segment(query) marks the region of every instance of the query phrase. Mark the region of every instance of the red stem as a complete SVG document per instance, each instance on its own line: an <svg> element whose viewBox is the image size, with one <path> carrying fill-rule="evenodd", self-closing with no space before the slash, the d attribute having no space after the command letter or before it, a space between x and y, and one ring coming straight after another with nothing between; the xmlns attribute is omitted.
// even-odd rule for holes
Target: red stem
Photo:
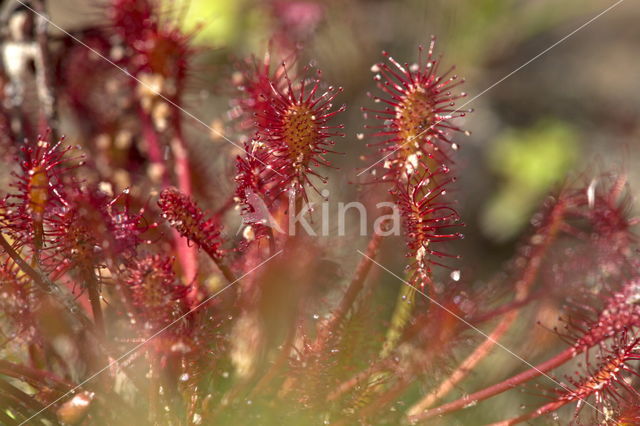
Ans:
<svg viewBox="0 0 640 426"><path fill-rule="evenodd" d="M170 177L166 166L162 148L155 128L151 116L141 108L139 108L139 115L141 119L143 135L146 143L147 151L151 163L157 168L161 175L162 188L166 188L172 186ZM177 231L172 230L173 243L178 260L181 266L184 279L186 283L195 283L195 279L197 271L197 252L195 247L190 247L187 240L182 237ZM182 149L174 149L174 151L180 151L176 156L176 176L180 190L187 195L191 195L191 187L188 164L188 160L180 130L180 125L176 131L176 139L181 141L174 144L182 147ZM194 289L189 293L188 298L191 303L195 303L198 289L194 285Z"/></svg>
<svg viewBox="0 0 640 426"><path fill-rule="evenodd" d="M187 144L184 138L181 119L181 114L175 113L173 121L174 139L171 144L173 154L175 161L174 168L178 189L189 197L192 197L192 186ZM191 289L186 298L192 306L198 303L198 295L199 289L197 280L195 280L197 274L198 266L197 251L195 247L189 247L186 241L180 239L183 245L178 248L181 255L185 278L187 282L191 283ZM178 103L179 98L174 102Z"/></svg>
<svg viewBox="0 0 640 426"><path fill-rule="evenodd" d="M510 378L502 382L461 398L457 400L419 414L409 416L409 421L415 422L424 420L456 411L484 400L513 388L521 384L529 381L569 361L579 354L582 350L571 347L552 358L542 363L535 367Z"/></svg>
<svg viewBox="0 0 640 426"><path fill-rule="evenodd" d="M188 148L183 134L181 121L177 115L174 124L174 128L175 138L172 144L172 149L175 160L175 172L178 184L178 188L185 194L191 197L192 191L192 187L190 170L188 152Z"/></svg>
<svg viewBox="0 0 640 426"><path fill-rule="evenodd" d="M530 303L534 299L538 296L538 293L528 295L530 296L525 299L519 301L515 300L500 306L495 309L491 311L481 313L476 316L472 317L469 322L476 326L483 323L496 318L502 315L518 309Z"/></svg>
<svg viewBox="0 0 640 426"><path fill-rule="evenodd" d="M428 394L421 400L409 409L408 416L417 415L427 409L453 389L459 382L463 380L470 371L483 359L484 359L494 346L494 342L498 340L507 332L511 325L513 319L509 319L500 323L483 343L475 349L473 353L466 358L450 376L446 380L442 382L438 388ZM515 316L515 310L508 315Z"/></svg>
<svg viewBox="0 0 640 426"><path fill-rule="evenodd" d="M516 309L510 311L503 317L487 339L469 355L457 369L438 387L423 398L407 411L410 417L419 415L419 413L425 410L450 391L467 376L469 372L485 358L489 355L497 343L509 330L519 315L520 310ZM564 214L566 210L566 203L560 198L548 215L548 223L532 238L535 242L533 252L522 273L520 278L515 285L515 295L513 303L518 304L530 300L531 290L536 281L546 253L554 241L563 222Z"/></svg>
<svg viewBox="0 0 640 426"><path fill-rule="evenodd" d="M548 413L553 412L565 405L570 401L568 400L561 401L557 401L549 403L539 408L534 411L512 419L507 420L494 423L489 426L509 426L518 424L528 420L534 419Z"/></svg>

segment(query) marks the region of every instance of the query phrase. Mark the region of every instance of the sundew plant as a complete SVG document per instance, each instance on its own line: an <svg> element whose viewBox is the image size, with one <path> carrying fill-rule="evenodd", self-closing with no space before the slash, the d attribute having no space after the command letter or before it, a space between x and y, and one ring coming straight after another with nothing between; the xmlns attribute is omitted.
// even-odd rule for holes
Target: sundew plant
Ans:
<svg viewBox="0 0 640 426"><path fill-rule="evenodd" d="M0 425L255 425L541 424L640 425L640 268L630 160L615 163L580 154L572 126L548 119L526 130L501 130L481 97L598 20L624 2L611 3L563 37L545 45L482 90L473 49L466 49L469 82L441 51L454 42L432 36L423 14L452 11L438 2L306 1L220 2L214 12L239 25L234 38L203 16L194 27L189 10L208 10L204 1L104 0L90 4L87 14L69 9L71 3L40 0L6 0L1 9L0 130ZM414 10L421 37L381 36L375 50L347 28L367 15L393 26L398 14L410 22ZM479 142L496 147L494 180L501 175L507 190L481 188L482 155L463 156L466 149L477 153ZM461 6L496 17L505 11L540 15L540 9L508 9L508 0ZM478 221L472 207L478 198L496 204ZM382 24L363 26L361 35L392 30ZM56 21L65 14L78 22L69 27ZM480 239L484 222L496 237ZM533 93L521 102L534 111ZM622 128L639 130L632 116ZM460 34L458 49L472 42ZM326 33L342 25L341 33L333 38Z"/></svg>

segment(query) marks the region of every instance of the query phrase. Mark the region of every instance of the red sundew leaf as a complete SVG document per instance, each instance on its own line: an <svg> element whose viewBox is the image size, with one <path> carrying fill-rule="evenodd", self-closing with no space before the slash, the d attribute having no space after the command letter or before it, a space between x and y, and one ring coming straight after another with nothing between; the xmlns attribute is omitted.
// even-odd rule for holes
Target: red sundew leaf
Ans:
<svg viewBox="0 0 640 426"><path fill-rule="evenodd" d="M245 144L245 148L249 154L244 157L240 156L236 157L236 167L237 173L235 177L236 186L235 195L235 201L240 205L243 224L251 226L253 233L253 242L266 237L270 234L267 228L269 224L264 222L271 215L270 202L267 196L273 186L273 170L264 166L268 160L269 155L265 147L253 145Z"/></svg>
<svg viewBox="0 0 640 426"><path fill-rule="evenodd" d="M194 33L183 33L179 27L179 22L163 9L161 2L154 0L111 0L108 10L108 15L114 32L122 37L126 49L132 49L132 55L125 56L124 61L132 74L137 76L142 73L146 73L172 80L170 84L163 84L161 92L172 98L180 92L187 75L189 63L195 51L191 44Z"/></svg>
<svg viewBox="0 0 640 426"><path fill-rule="evenodd" d="M272 67L270 46L261 62L253 56L237 64L238 71L234 74L233 83L240 93L232 102L233 109L230 113L231 118L240 120L240 130L254 129L266 125L266 120L263 112L272 108L272 100L274 93L272 86L284 90L286 86L285 75L291 73L297 60L295 53L281 62L283 66Z"/></svg>
<svg viewBox="0 0 640 426"><path fill-rule="evenodd" d="M182 193L177 188L168 188L162 191L158 203L163 213L163 217L167 220L169 224L179 232L185 238L196 243L208 254L215 259L221 259L224 255L224 251L222 248L221 227L216 218L207 218L205 214L190 197Z"/></svg>
<svg viewBox="0 0 640 426"><path fill-rule="evenodd" d="M45 246L43 264L51 269L55 269L57 273L81 265L90 270L101 264L108 263L112 265L129 262L135 255L136 249L142 242L141 235L156 224L146 224L143 216L144 208L136 213L131 212L128 192L112 197L93 187L83 187L65 197L66 207L52 214L46 234L51 243Z"/></svg>
<svg viewBox="0 0 640 426"><path fill-rule="evenodd" d="M283 89L271 83L272 95L270 101L272 106L259 115L257 143L263 144L269 155L267 165L274 172L271 176L274 182L270 198L274 199L291 189L301 193L306 201L306 187L316 188L309 177L314 176L324 182L326 178L319 175L314 169L320 166L331 167L325 157L327 153L336 153L330 149L335 143L331 138L344 135L336 129L343 129L343 124L331 125L330 120L338 113L345 111L345 105L333 110L332 102L343 89L330 87L319 95L321 81L318 77L310 83L311 88L307 87L308 82L303 78L294 84L285 72L284 78L286 85Z"/></svg>
<svg viewBox="0 0 640 426"><path fill-rule="evenodd" d="M440 75L439 69L440 57L434 57L435 39L433 39L423 60L423 47L419 48L418 62L412 65L399 63L388 54L383 52L388 61L379 63L371 67L382 96L371 96L376 103L386 105L379 109L362 108L366 117L370 112L382 124L368 127L374 131L367 137L380 140L367 145L376 147L382 156L373 167L374 182L390 182L393 186L391 193L400 210L405 226L405 237L409 250L408 256L416 260L408 267L413 272L412 281L421 281L421 286L431 282L432 265L444 266L438 259L453 256L434 248L434 244L461 238L462 234L449 231L453 226L460 226L458 214L444 199L447 189L456 179L449 176L453 162L450 156L459 146L451 140L450 133L463 131L451 123L452 119L464 116L468 111L455 109L455 101L467 95L463 93L457 95L451 91L464 82L452 74L453 67Z"/></svg>
<svg viewBox="0 0 640 426"><path fill-rule="evenodd" d="M450 230L461 225L458 213L442 199L445 192L445 188L452 180L441 170L431 173L427 168L425 172L408 177L406 183L398 182L391 192L398 207L405 226L405 238L410 252L406 255L414 259L413 263L408 267L415 273L411 281L420 281L421 288L431 282L432 269L433 265L445 266L435 259L444 258L453 258L457 256L446 254L433 247L437 244L462 238L462 234Z"/></svg>
<svg viewBox="0 0 640 426"><path fill-rule="evenodd" d="M640 290L637 278L638 266L631 251L636 239L633 230L634 221L629 214L629 201L618 179L610 180L603 176L589 184L567 192L563 202L567 205L565 222L562 227L564 240L555 248L557 255L549 257L549 264L545 266L544 285L557 296L561 297L567 301L564 319L566 332L560 332L561 336L581 350L600 344L625 329L640 325L637 301Z"/></svg>
<svg viewBox="0 0 640 426"><path fill-rule="evenodd" d="M633 408L640 397L640 393L630 379L638 377L635 365L640 358L640 340L633 331L626 330L614 338L608 348L602 348L598 363L594 365L588 360L573 377L565 376L569 383L554 390L557 396L554 400L535 410L523 415L500 423L507 425L518 424L528 420L534 419L546 414L555 412L567 404L576 403L572 423L582 424L581 417L581 410L589 404L589 424L627 424L618 422L614 419L628 415L632 418L637 416L637 410Z"/></svg>
<svg viewBox="0 0 640 426"><path fill-rule="evenodd" d="M440 75L440 57L434 57L435 39L433 39L423 60L424 49L420 46L418 62L412 65L406 63L402 65L385 52L383 52L389 63L381 62L372 67L378 87L383 92L382 96L370 95L374 102L385 105L380 109L363 108L366 117L370 113L382 124L375 126L365 126L374 131L366 137L381 139L368 145L376 147L383 156L384 160L378 168L382 167L382 175L379 180L396 180L399 174L405 173L407 166L419 161L435 164L434 168L442 164L451 165L451 160L447 151L455 151L459 147L451 138L450 133L463 131L451 123L452 119L465 116L471 110L460 110L455 108L455 102L459 99L465 97L465 93L455 94L451 91L464 82L455 75L451 75L454 66Z"/></svg>
<svg viewBox="0 0 640 426"><path fill-rule="evenodd" d="M606 301L598 314L594 318L580 319L581 315L576 313L568 319L566 327L570 338L574 341L573 345L578 349L584 350L605 343L607 339L611 338L629 329L640 327L640 284L636 278L626 281L621 291L613 293Z"/></svg>
<svg viewBox="0 0 640 426"><path fill-rule="evenodd" d="M143 39L146 31L157 29L157 9L159 5L158 1L150 0L112 0L108 6L108 14L115 31L128 43L134 42Z"/></svg>
<svg viewBox="0 0 640 426"><path fill-rule="evenodd" d="M78 187L78 183L69 172L74 168L82 164L78 159L68 158L67 154L72 147L62 147L62 141L52 144L41 138L35 144L23 148L23 159L20 163L20 172L13 173L14 181L8 185L16 190L5 198L0 213L0 222L5 230L21 245L30 245L35 251L39 251L52 241L47 239L45 232L56 213L67 208L65 197L67 193Z"/></svg>
<svg viewBox="0 0 640 426"><path fill-rule="evenodd" d="M125 288L129 293L135 316L141 321L145 332L152 333L178 319L187 312L186 296L190 288L179 283L173 269L173 259L162 255L150 255L134 261L126 276ZM178 326L170 332L179 333Z"/></svg>
<svg viewBox="0 0 640 426"><path fill-rule="evenodd" d="M638 374L631 363L640 360L640 340L632 332L625 330L615 337L609 348L603 349L600 362L595 366L587 361L583 371L576 372L576 377L566 377L573 388L569 390L563 389L558 391L559 395L559 401L571 402L578 401L579 403L576 413L576 417L581 407L585 405L584 401L593 396L592 400L599 412L596 416L607 411L608 404L613 403L616 407L621 402L640 397L640 393L626 382L626 376L633 376Z"/></svg>

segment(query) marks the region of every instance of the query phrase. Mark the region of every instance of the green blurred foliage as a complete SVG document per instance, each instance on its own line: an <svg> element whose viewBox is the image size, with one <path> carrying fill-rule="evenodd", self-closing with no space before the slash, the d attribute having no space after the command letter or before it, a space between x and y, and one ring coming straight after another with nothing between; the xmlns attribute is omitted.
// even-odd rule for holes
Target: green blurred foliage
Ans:
<svg viewBox="0 0 640 426"><path fill-rule="evenodd" d="M544 195L559 181L566 177L567 172L575 162L579 151L578 134L570 125L557 120L545 119L530 128L507 131L493 143L487 154L488 166L502 181L502 185L490 199L481 220L485 232L496 240L503 241L517 236L527 224L528 219L535 210Z"/></svg>
<svg viewBox="0 0 640 426"><path fill-rule="evenodd" d="M197 29L196 41L211 46L223 46L235 42L240 33L255 32L256 28L254 25L248 26L246 21L250 14L247 13L247 2L243 0L191 0L185 7L186 13L184 17L184 25L187 30L192 30ZM173 0L164 0L170 4L174 3Z"/></svg>

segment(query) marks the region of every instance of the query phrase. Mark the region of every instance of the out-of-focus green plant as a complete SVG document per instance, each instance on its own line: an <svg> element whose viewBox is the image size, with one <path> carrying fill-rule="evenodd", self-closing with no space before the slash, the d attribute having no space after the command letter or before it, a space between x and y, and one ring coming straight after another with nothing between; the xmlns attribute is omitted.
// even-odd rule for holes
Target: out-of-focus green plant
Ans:
<svg viewBox="0 0 640 426"><path fill-rule="evenodd" d="M187 30L198 28L197 37L199 41L209 44L223 44L233 40L239 31L247 30L238 25L242 11L242 6L244 2L239 0L218 0L214 1L204 0L191 0L186 10L184 25ZM165 0L166 3L173 4L174 0Z"/></svg>
<svg viewBox="0 0 640 426"><path fill-rule="evenodd" d="M577 131L564 122L546 119L527 129L507 131L503 136L497 139L488 153L488 165L502 181L501 188L490 200L483 215L482 224L486 233L497 240L505 240L516 236L522 229L541 198L556 183L566 175L566 170L573 165L578 151Z"/></svg>

